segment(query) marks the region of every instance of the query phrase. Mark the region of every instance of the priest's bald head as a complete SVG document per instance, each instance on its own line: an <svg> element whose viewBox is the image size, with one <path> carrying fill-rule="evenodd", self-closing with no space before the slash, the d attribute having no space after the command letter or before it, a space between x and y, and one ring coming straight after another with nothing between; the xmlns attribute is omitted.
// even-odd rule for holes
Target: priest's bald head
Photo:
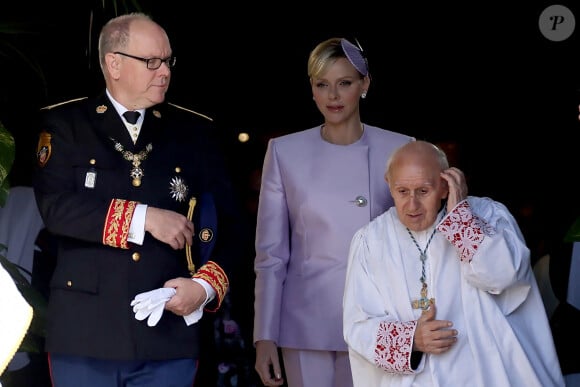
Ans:
<svg viewBox="0 0 580 387"><path fill-rule="evenodd" d="M395 151L388 160L385 175L386 180L395 203L399 219L406 227L413 231L422 231L433 225L444 201L448 197L449 191L448 179L443 175L449 170L449 164L445 153L434 144L424 141L415 141L406 144Z"/></svg>

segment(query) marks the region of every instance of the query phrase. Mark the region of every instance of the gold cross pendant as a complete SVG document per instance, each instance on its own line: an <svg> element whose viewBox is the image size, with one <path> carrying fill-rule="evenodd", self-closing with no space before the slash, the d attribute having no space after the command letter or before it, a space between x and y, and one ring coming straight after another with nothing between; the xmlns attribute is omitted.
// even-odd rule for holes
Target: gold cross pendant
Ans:
<svg viewBox="0 0 580 387"><path fill-rule="evenodd" d="M422 288L420 294L421 294L421 298L414 300L411 301L412 307L414 309L418 309L427 310L431 304L435 302L434 298L428 298L427 285L426 283L423 283Z"/></svg>

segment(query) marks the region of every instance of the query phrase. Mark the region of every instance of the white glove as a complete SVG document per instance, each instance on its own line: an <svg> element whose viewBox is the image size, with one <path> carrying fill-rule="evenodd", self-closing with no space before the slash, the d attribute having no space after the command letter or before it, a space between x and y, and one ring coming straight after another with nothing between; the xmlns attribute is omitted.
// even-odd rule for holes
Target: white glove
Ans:
<svg viewBox="0 0 580 387"><path fill-rule="evenodd" d="M156 325L162 316L164 310L165 304L172 296L176 294L176 290L173 288L159 288L154 290L138 294L130 304L133 308L133 311L137 320L141 321L148 317L147 323L150 327Z"/></svg>
<svg viewBox="0 0 580 387"><path fill-rule="evenodd" d="M148 326L155 326L159 321L164 311L165 303L176 294L176 290L173 288L160 288L136 295L130 304L137 320L141 321L148 317L147 322ZM193 324L199 321L203 314L203 307L201 307L188 315L184 316L184 320L188 326Z"/></svg>

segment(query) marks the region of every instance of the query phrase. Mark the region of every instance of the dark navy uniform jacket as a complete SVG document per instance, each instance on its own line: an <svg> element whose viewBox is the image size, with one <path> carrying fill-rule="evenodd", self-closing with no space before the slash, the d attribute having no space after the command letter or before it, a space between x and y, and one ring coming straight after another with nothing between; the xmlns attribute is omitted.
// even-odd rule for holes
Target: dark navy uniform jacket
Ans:
<svg viewBox="0 0 580 387"><path fill-rule="evenodd" d="M142 359L158 360L199 356L199 324L187 326L182 316L165 311L159 323L153 327L135 319L130 302L139 293L162 287L165 281L177 277L191 277L188 268L185 249L175 250L146 233L143 245L132 244L126 240L135 204L140 203L188 214L190 198L210 195L215 202L220 233L209 263L197 262L197 276L209 282L218 295L205 309L211 312L218 308L228 287L228 269L235 253L233 239L237 233L238 217L231 184L221 149L211 134L214 129L212 120L206 117L166 103L147 109L137 143L133 144L125 125L104 93L96 99L82 99L45 110L38 148L38 167L34 182L35 195L46 227L58 237L59 248L56 267L51 282L47 327L46 348L48 352L121 360ZM134 165L123 156L122 151L144 156L139 166L143 173L140 186L134 186L130 175ZM198 202L195 211L201 210L203 203ZM201 226L196 224L196 240ZM200 260L194 248L193 259Z"/></svg>

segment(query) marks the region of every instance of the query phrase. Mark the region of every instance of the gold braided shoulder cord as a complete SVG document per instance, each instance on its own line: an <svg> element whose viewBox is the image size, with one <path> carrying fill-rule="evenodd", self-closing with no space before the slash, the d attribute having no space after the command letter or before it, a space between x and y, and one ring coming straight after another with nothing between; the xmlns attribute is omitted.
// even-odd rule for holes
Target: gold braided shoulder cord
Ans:
<svg viewBox="0 0 580 387"><path fill-rule="evenodd" d="M191 248L190 244L185 246L186 252L186 256L189 270L192 277L195 273L195 265L192 260L191 252ZM194 209L196 205L196 199L195 197L191 197L189 203L189 207L187 215L187 219L191 221L193 216Z"/></svg>

